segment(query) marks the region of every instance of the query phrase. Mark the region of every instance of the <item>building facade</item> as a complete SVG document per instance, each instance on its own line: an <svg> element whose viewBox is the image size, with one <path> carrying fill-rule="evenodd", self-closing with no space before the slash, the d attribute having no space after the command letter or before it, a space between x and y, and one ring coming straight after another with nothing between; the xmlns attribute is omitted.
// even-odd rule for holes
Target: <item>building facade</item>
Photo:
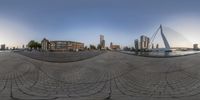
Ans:
<svg viewBox="0 0 200 100"><path fill-rule="evenodd" d="M198 49L198 44L193 44L193 50L198 50L199 48Z"/></svg>
<svg viewBox="0 0 200 100"><path fill-rule="evenodd" d="M120 50L120 45L114 45L111 41L110 45L110 49L115 50Z"/></svg>
<svg viewBox="0 0 200 100"><path fill-rule="evenodd" d="M72 41L50 41L44 38L41 42L42 50L45 51L75 51L84 50L84 43Z"/></svg>
<svg viewBox="0 0 200 100"><path fill-rule="evenodd" d="M26 46L22 45L22 49L26 48L24 47Z"/></svg>
<svg viewBox="0 0 200 100"><path fill-rule="evenodd" d="M156 47L157 50L159 48L159 44L157 44Z"/></svg>
<svg viewBox="0 0 200 100"><path fill-rule="evenodd" d="M2 44L1 46L1 50L5 50L6 48L5 44Z"/></svg>
<svg viewBox="0 0 200 100"><path fill-rule="evenodd" d="M139 49L139 40L137 38L134 42L135 47L135 51L138 51Z"/></svg>
<svg viewBox="0 0 200 100"><path fill-rule="evenodd" d="M154 44L152 43L151 49L154 49Z"/></svg>
<svg viewBox="0 0 200 100"><path fill-rule="evenodd" d="M142 35L140 38L140 49L143 50L149 49L149 45L150 41L149 37Z"/></svg>
<svg viewBox="0 0 200 100"><path fill-rule="evenodd" d="M100 35L100 44L101 48L105 48L105 43L104 36L102 35Z"/></svg>
<svg viewBox="0 0 200 100"><path fill-rule="evenodd" d="M41 48L43 51L47 51L51 48L49 48L50 44L49 39L48 41L45 37L41 42Z"/></svg>

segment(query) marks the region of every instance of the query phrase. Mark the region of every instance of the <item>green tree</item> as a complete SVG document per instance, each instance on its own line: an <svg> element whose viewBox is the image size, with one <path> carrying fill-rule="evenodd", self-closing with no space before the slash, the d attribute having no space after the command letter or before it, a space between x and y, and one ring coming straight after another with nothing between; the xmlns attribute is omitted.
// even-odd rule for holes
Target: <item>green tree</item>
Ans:
<svg viewBox="0 0 200 100"><path fill-rule="evenodd" d="M87 50L89 48L86 46L85 45L84 50Z"/></svg>
<svg viewBox="0 0 200 100"><path fill-rule="evenodd" d="M91 50L96 49L96 46L92 45L90 45L90 48Z"/></svg>
<svg viewBox="0 0 200 100"><path fill-rule="evenodd" d="M36 43L36 47L40 49L41 49L41 44L37 42Z"/></svg>
<svg viewBox="0 0 200 100"><path fill-rule="evenodd" d="M100 44L98 44L97 49L100 49L101 51L102 48Z"/></svg>
<svg viewBox="0 0 200 100"><path fill-rule="evenodd" d="M28 43L28 47L32 49L31 50L34 48L35 49L39 48L40 49L41 48L41 44L33 40L32 40Z"/></svg>
<svg viewBox="0 0 200 100"><path fill-rule="evenodd" d="M35 45L34 46L35 42L36 41L32 40L28 43L28 47L32 49L33 49Z"/></svg>

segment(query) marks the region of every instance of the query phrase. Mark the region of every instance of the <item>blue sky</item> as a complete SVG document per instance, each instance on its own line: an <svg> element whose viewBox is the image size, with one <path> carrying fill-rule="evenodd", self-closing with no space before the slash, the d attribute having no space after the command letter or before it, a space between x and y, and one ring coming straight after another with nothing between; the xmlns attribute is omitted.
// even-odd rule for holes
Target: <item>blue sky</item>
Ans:
<svg viewBox="0 0 200 100"><path fill-rule="evenodd" d="M124 46L134 46L134 39L138 38L141 35L146 35L151 36L159 25L162 24L171 28L179 32L183 36L187 38L187 43L182 42L179 44L172 45L175 46L186 46L191 47L193 43L199 43L200 41L199 29L200 25L200 0L0 0L0 44L3 43L7 44L9 47L16 46L20 47L23 44L27 44L28 41L33 39L34 40L41 41L45 37L51 40L73 40L83 42L87 45L90 44L95 44L95 45L99 43L99 35L102 34L105 36L106 43L108 46L110 42ZM166 38L174 38L173 35Z"/></svg>

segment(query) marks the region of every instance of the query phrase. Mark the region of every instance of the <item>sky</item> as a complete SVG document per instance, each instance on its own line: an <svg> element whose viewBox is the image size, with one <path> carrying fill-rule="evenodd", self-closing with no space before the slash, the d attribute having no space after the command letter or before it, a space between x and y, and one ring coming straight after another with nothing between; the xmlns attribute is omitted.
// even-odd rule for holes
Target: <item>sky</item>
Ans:
<svg viewBox="0 0 200 100"><path fill-rule="evenodd" d="M31 40L35 40L39 42L45 37L50 40L67 40L83 42L86 45L92 44L97 45L99 42L99 35L101 34L105 36L106 45L109 46L110 42L124 46L134 46L134 40L140 37L140 35L146 35L150 37L152 36L159 26L161 24L174 30L175 32L168 33L164 31L169 42L172 47L192 47L192 43L196 43L200 44L200 35L199 31L200 27L200 0L0 0L0 44L5 44L10 47L21 47L24 43L25 45ZM158 39L158 44L163 41ZM175 37L183 38L185 39L178 39Z"/></svg>

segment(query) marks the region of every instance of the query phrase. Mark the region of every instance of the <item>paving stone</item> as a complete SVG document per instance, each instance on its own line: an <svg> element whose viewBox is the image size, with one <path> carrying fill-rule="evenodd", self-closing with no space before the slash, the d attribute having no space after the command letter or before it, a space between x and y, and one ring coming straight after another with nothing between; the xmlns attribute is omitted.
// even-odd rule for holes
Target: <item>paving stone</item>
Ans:
<svg viewBox="0 0 200 100"><path fill-rule="evenodd" d="M13 99L26 100L32 99L39 100L43 99L46 100L105 100L109 98L112 100L196 100L200 99L199 92L200 94L200 75L199 77L200 70L199 66L200 64L199 60L200 54L170 58L155 58L135 56L117 52L110 52L103 52L105 53L93 52L76 53L68 54L71 56L63 55L56 53L43 55L35 53L16 53L12 52L0 53L0 98L3 100L9 100ZM51 62L47 62L43 59L57 60L62 59L66 63ZM31 59L35 57L39 57L42 59ZM90 59L85 59L89 57L93 57ZM83 58L85 60L76 60ZM75 62L67 62L69 61L77 61Z"/></svg>

